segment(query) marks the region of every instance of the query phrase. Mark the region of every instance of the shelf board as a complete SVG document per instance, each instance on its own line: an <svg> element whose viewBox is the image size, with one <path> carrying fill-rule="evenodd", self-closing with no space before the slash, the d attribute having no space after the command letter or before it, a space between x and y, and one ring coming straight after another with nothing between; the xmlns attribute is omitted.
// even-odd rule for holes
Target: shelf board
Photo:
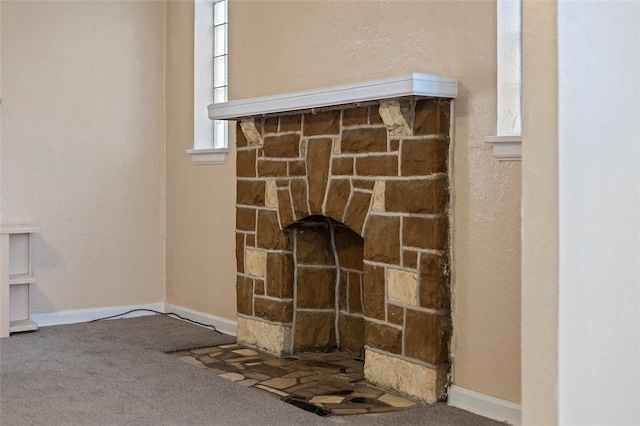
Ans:
<svg viewBox="0 0 640 426"><path fill-rule="evenodd" d="M2 225L0 228L0 234L21 234L36 233L40 232L40 228L35 226L25 225Z"/></svg>
<svg viewBox="0 0 640 426"><path fill-rule="evenodd" d="M9 332L17 332L30 331L38 329L38 325L34 322L28 319L21 320L10 321Z"/></svg>
<svg viewBox="0 0 640 426"><path fill-rule="evenodd" d="M32 284L37 282L36 276L33 274L13 274L15 275L10 275L9 280L9 285Z"/></svg>

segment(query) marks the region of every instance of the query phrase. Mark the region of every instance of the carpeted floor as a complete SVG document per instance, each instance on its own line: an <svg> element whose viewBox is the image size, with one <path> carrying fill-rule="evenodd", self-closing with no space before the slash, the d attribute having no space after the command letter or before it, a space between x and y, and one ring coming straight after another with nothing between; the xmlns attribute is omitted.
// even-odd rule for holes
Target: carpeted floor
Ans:
<svg viewBox="0 0 640 426"><path fill-rule="evenodd" d="M283 402L276 395L254 388L241 386L218 377L204 369L195 368L167 354L173 351L231 343L235 339L189 323L159 315L80 324L47 327L31 333L16 334L0 341L0 425L290 425L360 424L365 425L469 425L488 426L501 424L443 404L425 405L395 413L322 418Z"/></svg>

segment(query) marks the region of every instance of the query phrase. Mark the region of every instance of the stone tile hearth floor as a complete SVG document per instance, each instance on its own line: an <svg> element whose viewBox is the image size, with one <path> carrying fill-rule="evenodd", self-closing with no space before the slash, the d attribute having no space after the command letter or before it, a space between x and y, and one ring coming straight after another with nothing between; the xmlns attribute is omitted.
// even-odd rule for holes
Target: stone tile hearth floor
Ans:
<svg viewBox="0 0 640 426"><path fill-rule="evenodd" d="M363 372L364 362L350 354L342 352L322 353L308 353L277 358L262 352L236 344L232 344L177 352L170 354L184 362L209 371L221 377L241 385L255 387L279 396L286 402L321 416L378 413L396 411L414 406L418 403L384 390L379 389L364 381Z"/></svg>

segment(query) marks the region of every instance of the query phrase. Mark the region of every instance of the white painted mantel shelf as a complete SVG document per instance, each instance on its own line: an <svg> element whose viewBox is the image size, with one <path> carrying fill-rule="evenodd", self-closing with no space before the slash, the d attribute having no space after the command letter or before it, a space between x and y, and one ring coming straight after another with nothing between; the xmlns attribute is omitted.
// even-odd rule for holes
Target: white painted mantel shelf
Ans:
<svg viewBox="0 0 640 426"><path fill-rule="evenodd" d="M260 97L244 99L209 105L208 110L210 119L219 120L230 120L259 115L305 110L322 107L342 105L407 96L415 96L453 98L457 97L457 79L450 77L418 73L413 73L355 83Z"/></svg>

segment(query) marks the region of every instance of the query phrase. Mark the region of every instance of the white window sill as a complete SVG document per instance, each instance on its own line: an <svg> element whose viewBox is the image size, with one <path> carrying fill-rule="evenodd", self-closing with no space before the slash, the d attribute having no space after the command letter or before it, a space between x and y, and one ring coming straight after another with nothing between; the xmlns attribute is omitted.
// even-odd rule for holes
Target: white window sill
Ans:
<svg viewBox="0 0 640 426"><path fill-rule="evenodd" d="M228 150L226 147L221 149L189 149L185 152L191 156L191 160L193 164L227 164Z"/></svg>
<svg viewBox="0 0 640 426"><path fill-rule="evenodd" d="M522 153L522 135L509 135L507 136L489 136L485 137L485 143L493 144L493 154L496 159L503 161L521 161Z"/></svg>

